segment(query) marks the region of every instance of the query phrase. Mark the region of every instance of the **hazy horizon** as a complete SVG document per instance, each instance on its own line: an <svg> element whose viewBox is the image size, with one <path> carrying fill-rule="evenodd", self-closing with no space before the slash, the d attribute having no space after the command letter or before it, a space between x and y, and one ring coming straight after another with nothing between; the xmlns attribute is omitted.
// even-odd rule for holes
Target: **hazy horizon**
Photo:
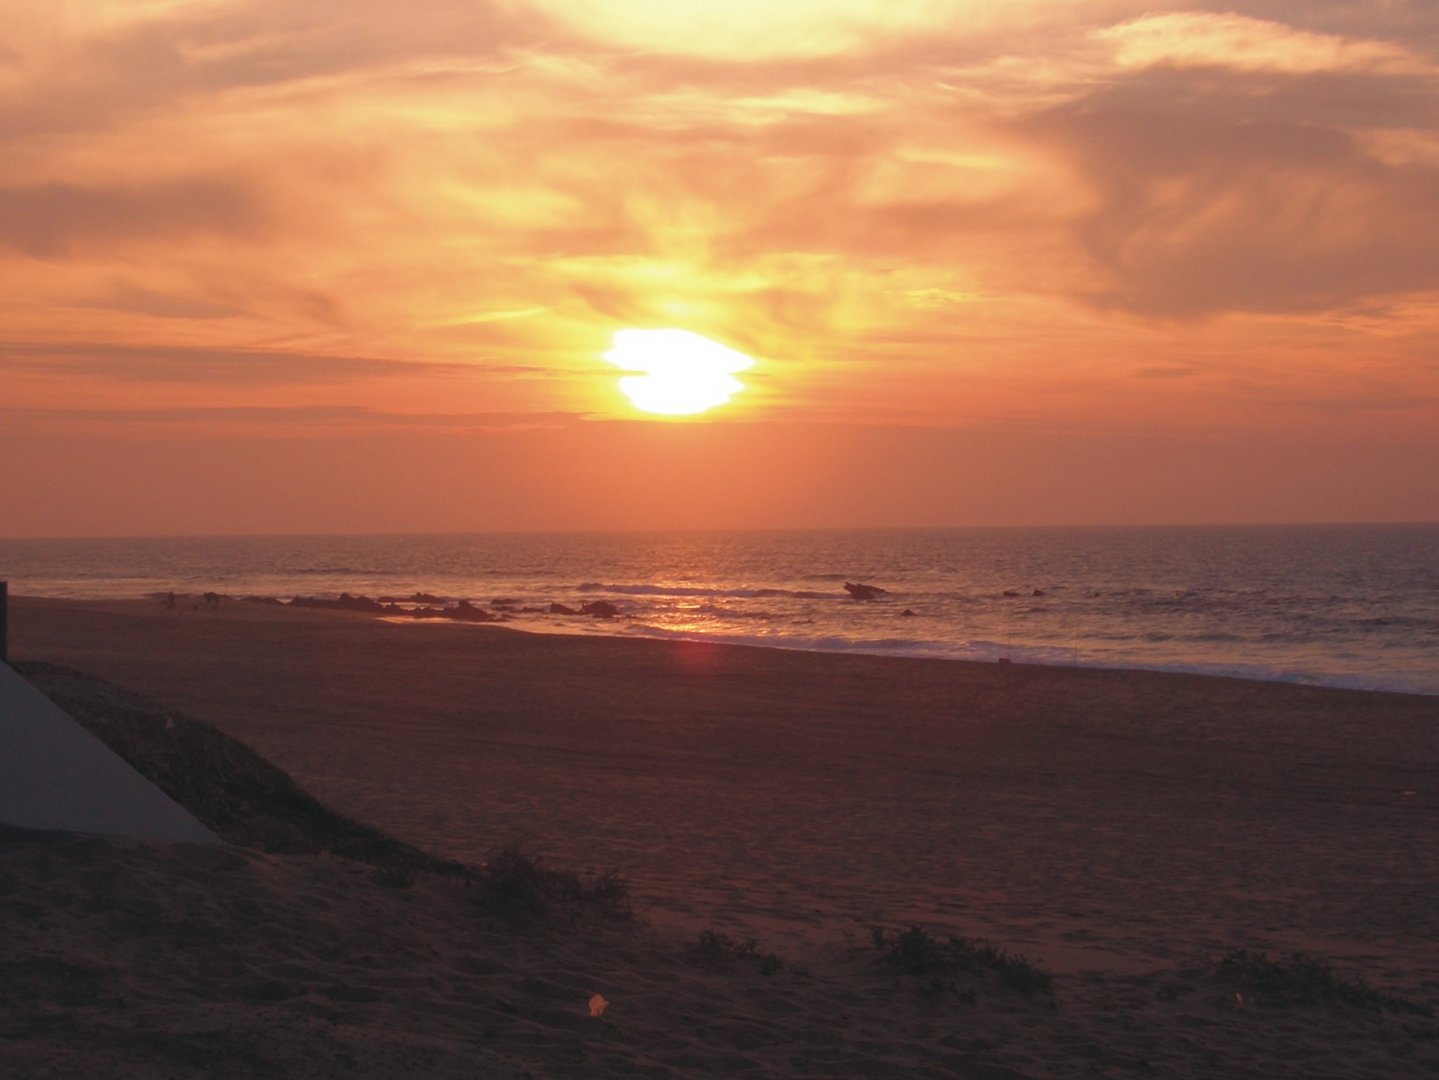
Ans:
<svg viewBox="0 0 1439 1080"><path fill-rule="evenodd" d="M437 537L572 536L673 535L856 532L991 531L1124 531L1289 529L1439 528L1439 519L1399 521L1280 521L1144 523L1140 522L1013 524L1000 523L986 524L828 525L606 529L506 529L358 532L264 532L131 534L105 533L58 535L22 534L0 534L0 541L179 540L375 538Z"/></svg>

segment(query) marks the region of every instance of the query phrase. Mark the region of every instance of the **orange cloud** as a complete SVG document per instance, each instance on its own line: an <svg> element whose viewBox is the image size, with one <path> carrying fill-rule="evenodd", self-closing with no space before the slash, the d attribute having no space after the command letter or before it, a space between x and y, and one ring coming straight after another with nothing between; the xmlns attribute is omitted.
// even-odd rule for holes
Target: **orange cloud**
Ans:
<svg viewBox="0 0 1439 1080"><path fill-rule="evenodd" d="M1159 315L1195 316L1226 311L1317 311L1348 307L1378 297L1419 293L1439 285L1439 170L1433 163L1392 165L1373 153L1342 122L1316 123L1309 99L1341 88L1302 77L1232 76L1221 86L1173 71L1140 75L1028 121L1035 134L1063 149L1089 185L1095 201L1076 221L1076 235L1111 275L1111 287L1094 289L1093 300Z"/></svg>
<svg viewBox="0 0 1439 1080"><path fill-rule="evenodd" d="M731 5L550 0L95 2L17 4L0 61L0 393L40 431L68 407L87 412L86 430L181 414L266 432L260 415L313 418L317 431L380 416L577 416L579 427L625 413L601 355L618 328L678 326L765 358L743 400L756 421L1008 432L1309 431L1328 423L1355 437L1439 429L1439 375L1425 359L1439 322L1439 16L1430 5L1241 0L1221 5L1094 0L1068 5L945 0Z"/></svg>
<svg viewBox="0 0 1439 1080"><path fill-rule="evenodd" d="M1433 71L1429 66L1401 46L1388 42L1349 39L1342 35L1307 32L1267 20L1232 13L1182 12L1165 14L1148 14L1098 32L1096 37L1115 46L1117 63L1125 69L1167 65L1178 67L1218 67L1244 71L1266 71L1294 75L1351 70L1399 73Z"/></svg>

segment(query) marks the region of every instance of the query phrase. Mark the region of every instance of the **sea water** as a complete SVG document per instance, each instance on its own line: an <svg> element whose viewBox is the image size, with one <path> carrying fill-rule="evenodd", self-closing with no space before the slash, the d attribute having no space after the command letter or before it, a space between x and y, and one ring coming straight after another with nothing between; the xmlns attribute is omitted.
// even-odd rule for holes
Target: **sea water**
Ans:
<svg viewBox="0 0 1439 1080"><path fill-rule="evenodd" d="M1174 670L1439 695L1439 524L1326 526L832 530L725 532L0 540L0 574L15 595L115 599L213 591L230 596L406 596L420 591L485 606L499 599L534 608L607 600L623 612L613 620L536 613L514 616L512 626L536 631L702 639L773 647L995 661ZM851 598L845 582L876 585L887 591L870 602Z"/></svg>

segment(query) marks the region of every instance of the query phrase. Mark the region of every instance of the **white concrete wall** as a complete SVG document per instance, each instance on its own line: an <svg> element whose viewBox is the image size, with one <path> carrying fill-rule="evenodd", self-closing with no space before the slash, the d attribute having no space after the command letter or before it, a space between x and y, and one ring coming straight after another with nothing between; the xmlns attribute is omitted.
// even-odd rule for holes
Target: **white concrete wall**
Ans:
<svg viewBox="0 0 1439 1080"><path fill-rule="evenodd" d="M0 823L21 827L119 835L143 839L219 843L215 835L8 666L0 662Z"/></svg>

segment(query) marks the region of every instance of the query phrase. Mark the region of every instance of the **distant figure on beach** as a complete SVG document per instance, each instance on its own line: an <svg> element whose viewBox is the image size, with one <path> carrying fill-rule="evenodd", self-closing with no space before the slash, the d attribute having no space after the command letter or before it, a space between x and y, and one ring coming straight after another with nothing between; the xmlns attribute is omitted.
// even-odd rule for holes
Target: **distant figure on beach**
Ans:
<svg viewBox="0 0 1439 1080"><path fill-rule="evenodd" d="M175 592L169 591L163 606L169 609L175 609L177 604Z"/></svg>
<svg viewBox="0 0 1439 1080"><path fill-rule="evenodd" d="M209 610L217 610L220 602L220 595L214 592L206 592L203 596L205 607Z"/></svg>

